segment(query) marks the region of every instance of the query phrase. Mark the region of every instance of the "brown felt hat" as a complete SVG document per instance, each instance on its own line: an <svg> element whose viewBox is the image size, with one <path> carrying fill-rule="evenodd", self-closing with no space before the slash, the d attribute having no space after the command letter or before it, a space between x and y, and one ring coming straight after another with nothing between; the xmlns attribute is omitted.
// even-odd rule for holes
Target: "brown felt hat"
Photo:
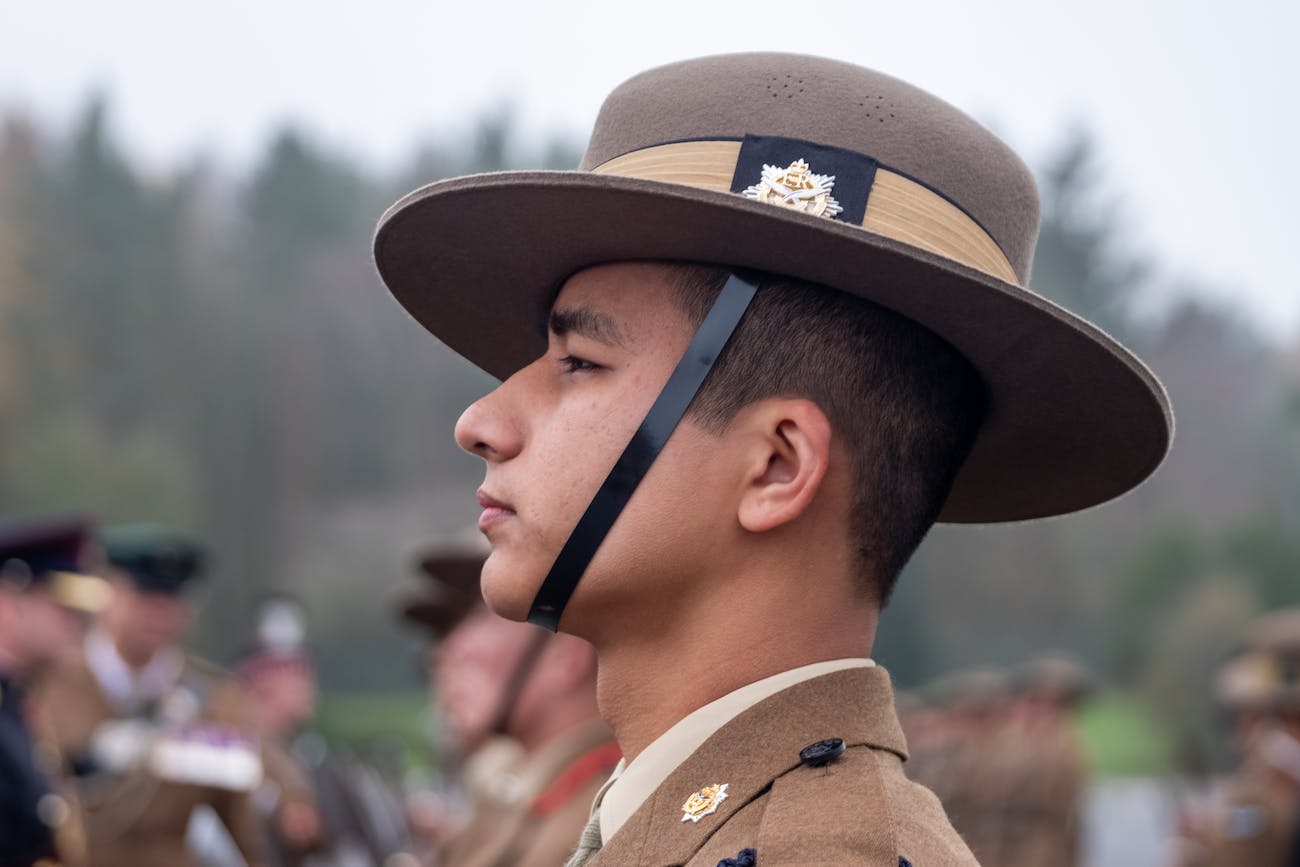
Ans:
<svg viewBox="0 0 1300 867"><path fill-rule="evenodd" d="M442 544L425 551L417 558L416 567L425 580L420 589L405 596L399 605L398 614L403 620L426 628L437 641L451 632L481 601L480 582L481 570L488 554L486 543L478 536L478 542L470 541Z"/></svg>
<svg viewBox="0 0 1300 867"><path fill-rule="evenodd" d="M604 103L578 171L516 171L453 178L426 186L402 198L381 219L373 245L378 269L389 289L415 318L458 353L503 379L545 352L545 318L563 280L587 266L622 260L682 260L758 269L823 284L890 308L938 334L968 358L989 387L990 414L939 519L951 522L998 522L1061 514L1104 502L1140 484L1159 464L1170 445L1173 423L1167 398L1157 379L1138 359L1100 329L1026 289L1038 222L1037 192L1028 169L1001 141L956 108L897 79L846 63L800 55L756 53L688 60L642 73L617 88Z"/></svg>

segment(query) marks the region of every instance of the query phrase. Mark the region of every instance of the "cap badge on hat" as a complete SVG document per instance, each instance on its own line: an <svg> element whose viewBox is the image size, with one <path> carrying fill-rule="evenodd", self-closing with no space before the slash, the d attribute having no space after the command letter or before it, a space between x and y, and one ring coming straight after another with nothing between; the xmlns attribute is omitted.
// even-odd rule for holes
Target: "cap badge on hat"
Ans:
<svg viewBox="0 0 1300 867"><path fill-rule="evenodd" d="M801 158L794 161L785 169L764 163L760 182L745 189L742 194L748 198L814 215L832 218L841 212L842 208L838 201L830 194L836 177L813 173L805 160Z"/></svg>
<svg viewBox="0 0 1300 867"><path fill-rule="evenodd" d="M728 797L727 793L728 783L707 786L692 794L682 806L683 814L681 822L689 821L696 823L701 819L717 811L720 804Z"/></svg>

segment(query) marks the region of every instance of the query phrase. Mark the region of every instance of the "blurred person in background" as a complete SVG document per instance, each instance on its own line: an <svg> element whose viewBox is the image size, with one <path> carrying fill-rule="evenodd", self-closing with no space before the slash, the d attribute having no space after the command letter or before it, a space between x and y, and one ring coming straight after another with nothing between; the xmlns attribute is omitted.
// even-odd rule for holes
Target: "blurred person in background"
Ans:
<svg viewBox="0 0 1300 867"><path fill-rule="evenodd" d="M487 610L478 593L478 576L487 553L480 544L434 549L419 564L428 584L424 592L406 602L403 617L427 628L438 641L429 655L429 673L437 704L453 744L464 754L477 757L467 762L473 806L467 823L440 843L436 863L441 867L488 867L492 865L530 867L564 864L576 845L595 795L621 757L611 733L599 716L595 695L595 650L585 641L501 618ZM515 744L514 750L501 746L503 736Z"/></svg>
<svg viewBox="0 0 1300 867"><path fill-rule="evenodd" d="M1247 629L1242 649L1221 668L1214 686L1216 699L1228 714L1233 744L1239 758L1237 768L1199 812L1183 817L1174 860L1182 867L1290 867L1300 863L1300 608L1279 611L1261 618Z"/></svg>
<svg viewBox="0 0 1300 867"><path fill-rule="evenodd" d="M1001 860L994 863L1027 867L1074 867L1081 862L1082 816L1089 779L1088 762L1074 722L1076 712L1095 687L1091 677L1081 664L1062 654L1046 654L1023 665L1014 677L1008 719L995 752L1007 782Z"/></svg>
<svg viewBox="0 0 1300 867"><path fill-rule="evenodd" d="M1007 863L1003 858L1009 789L1013 781L1002 738L1007 728L1010 706L1010 679L1004 671L990 668L981 668L958 673L939 685L939 692L947 709L948 728L942 760L922 763L930 769L926 785L933 785L953 825L980 864L988 866Z"/></svg>
<svg viewBox="0 0 1300 867"><path fill-rule="evenodd" d="M316 713L317 691L314 667L305 647L305 623L297 603L283 596L266 599L255 613L256 635L253 645L234 666L235 675L249 698L253 727L260 740L265 776L253 799L266 844L268 861L277 867L302 864L307 854L323 848L325 833L309 773L295 753L295 741Z"/></svg>
<svg viewBox="0 0 1300 867"><path fill-rule="evenodd" d="M254 729L260 738L265 775L253 799L272 867L344 867L407 863L399 859L409 847L399 800L374 769L354 757L329 748L322 737L309 729L316 715L319 691L315 664L308 647L306 615L299 600L279 593L263 599L254 616L256 638L235 666L235 673L250 699Z"/></svg>
<svg viewBox="0 0 1300 867"><path fill-rule="evenodd" d="M99 624L87 636L80 657L50 678L41 694L57 740L78 779L78 792L86 813L89 867L173 867L196 863L186 845L187 828L199 807L211 808L250 867L265 864L250 797L262 778L262 768L248 701L235 682L220 669L185 653L180 645L196 613L190 591L203 572L205 553L197 543L171 530L152 525L132 525L107 529L101 537L113 592Z"/></svg>
<svg viewBox="0 0 1300 867"><path fill-rule="evenodd" d="M21 520L0 521L0 867L29 867L33 865L82 864L85 853L84 833L74 797L62 775L62 761L49 732L49 716L43 707L27 700L30 686L43 674L75 657L89 619L107 601L108 587L102 579L85 573L90 526L80 519Z"/></svg>

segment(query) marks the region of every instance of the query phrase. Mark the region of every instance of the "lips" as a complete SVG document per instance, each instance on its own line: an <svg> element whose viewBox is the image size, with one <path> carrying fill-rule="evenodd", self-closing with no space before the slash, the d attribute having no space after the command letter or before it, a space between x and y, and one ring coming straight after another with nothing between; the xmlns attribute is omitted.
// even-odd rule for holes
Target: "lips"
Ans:
<svg viewBox="0 0 1300 867"><path fill-rule="evenodd" d="M509 504L489 494L480 488L477 492L477 502L483 510L479 517L478 524L480 531L485 532L493 525L508 518L515 516L515 511Z"/></svg>

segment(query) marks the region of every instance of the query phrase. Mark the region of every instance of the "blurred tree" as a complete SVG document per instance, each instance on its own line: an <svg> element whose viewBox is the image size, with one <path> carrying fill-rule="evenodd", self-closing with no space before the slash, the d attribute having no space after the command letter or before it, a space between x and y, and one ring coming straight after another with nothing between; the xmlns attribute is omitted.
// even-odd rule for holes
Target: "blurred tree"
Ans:
<svg viewBox="0 0 1300 867"><path fill-rule="evenodd" d="M1215 703L1212 677L1238 641L1242 630L1258 608L1247 582L1228 573L1215 573L1196 583L1189 591L1167 600L1162 617L1152 622L1151 654L1144 664L1139 681L1151 709L1171 735L1175 765L1186 773L1203 774L1222 765L1227 758L1221 711Z"/></svg>
<svg viewBox="0 0 1300 867"><path fill-rule="evenodd" d="M1217 562L1213 546L1192 524L1180 521L1156 532L1133 554L1130 562L1121 572L1110 628L1111 635L1108 661L1113 675L1130 686L1135 683L1149 654L1157 625L1207 570L1214 568Z"/></svg>
<svg viewBox="0 0 1300 867"><path fill-rule="evenodd" d="M1144 262L1130 252L1131 245L1123 242L1124 230L1121 204L1103 192L1104 175L1100 167L1095 142L1084 128L1077 128L1068 135L1041 173L1042 223L1036 249L1031 288L1096 324L1130 345L1139 336L1132 309L1150 270Z"/></svg>

